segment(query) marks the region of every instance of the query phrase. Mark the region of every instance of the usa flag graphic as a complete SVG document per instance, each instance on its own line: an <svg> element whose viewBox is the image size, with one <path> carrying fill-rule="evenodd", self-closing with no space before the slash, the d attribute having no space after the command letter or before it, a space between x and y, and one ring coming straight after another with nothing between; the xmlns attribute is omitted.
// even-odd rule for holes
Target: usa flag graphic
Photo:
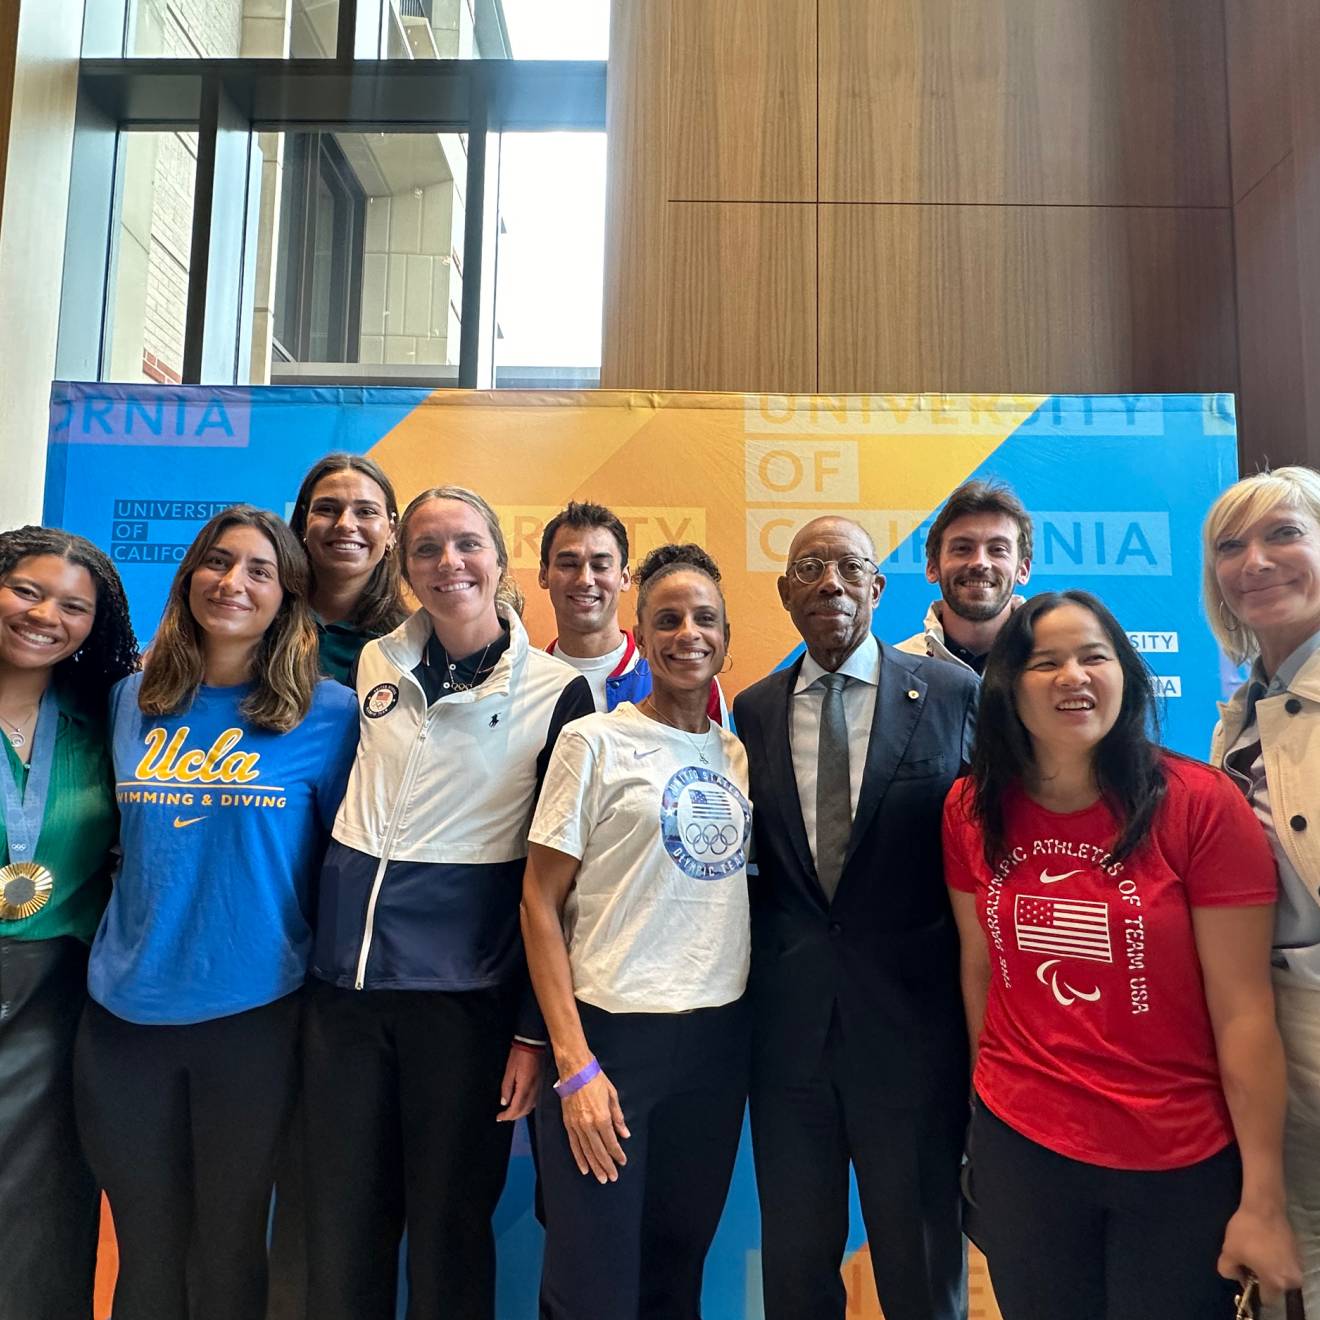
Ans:
<svg viewBox="0 0 1320 1320"><path fill-rule="evenodd" d="M714 794L691 788L688 795L688 799L691 816L697 820L724 821L732 818L729 804L722 794Z"/></svg>
<svg viewBox="0 0 1320 1320"><path fill-rule="evenodd" d="M1106 962L1112 962L1107 903L1020 894L1016 896L1014 916L1018 948L1025 951L1036 951L1058 956Z"/></svg>

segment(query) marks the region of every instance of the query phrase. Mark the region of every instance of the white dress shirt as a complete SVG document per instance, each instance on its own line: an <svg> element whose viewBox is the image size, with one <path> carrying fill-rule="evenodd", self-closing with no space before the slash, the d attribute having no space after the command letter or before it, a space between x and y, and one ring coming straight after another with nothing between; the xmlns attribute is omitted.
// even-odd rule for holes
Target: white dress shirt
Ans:
<svg viewBox="0 0 1320 1320"><path fill-rule="evenodd" d="M816 858L816 806L819 739L824 690L819 681L826 672L808 653L804 655L793 693L790 739L792 761L801 806L802 818L814 862ZM869 633L836 671L846 676L843 698L848 735L851 814L855 817L862 782L875 707L881 661L879 647L874 635Z"/></svg>

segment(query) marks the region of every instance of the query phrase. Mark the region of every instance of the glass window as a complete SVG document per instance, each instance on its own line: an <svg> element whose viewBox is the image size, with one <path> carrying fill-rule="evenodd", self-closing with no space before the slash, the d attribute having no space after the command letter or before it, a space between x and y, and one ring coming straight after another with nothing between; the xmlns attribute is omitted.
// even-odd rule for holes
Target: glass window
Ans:
<svg viewBox="0 0 1320 1320"><path fill-rule="evenodd" d="M603 60L608 58L609 0L359 0L359 5L380 5L381 53L390 58L439 59L493 58Z"/></svg>
<svg viewBox="0 0 1320 1320"><path fill-rule="evenodd" d="M104 378L111 381L175 383L181 380L190 262L196 158L196 135L173 132L131 132L121 137L119 168L121 184L115 218L107 315Z"/></svg>
<svg viewBox="0 0 1320 1320"><path fill-rule="evenodd" d="M497 0L509 41L511 57L517 59L608 60L610 0Z"/></svg>
<svg viewBox="0 0 1320 1320"><path fill-rule="evenodd" d="M609 0L358 0L359 26L366 44L382 57L421 59L493 58L603 60L608 57ZM336 54L340 0L129 0L124 53L129 56L176 58L330 58Z"/></svg>
<svg viewBox="0 0 1320 1320"><path fill-rule="evenodd" d="M367 379L445 384L457 381L462 301L461 277L467 147L463 135L433 133L260 134L263 158L256 268L248 284L254 289L252 383Z"/></svg>
<svg viewBox="0 0 1320 1320"><path fill-rule="evenodd" d="M360 331L357 302L360 289L366 195L332 134L291 134L287 139L281 192L279 276L274 329L276 344L289 361L356 362Z"/></svg>
<svg viewBox="0 0 1320 1320"><path fill-rule="evenodd" d="M604 133L555 133L504 133L500 140L499 218L495 300L495 386L521 388L591 388L600 385L606 161Z"/></svg>
<svg viewBox="0 0 1320 1320"><path fill-rule="evenodd" d="M332 57L336 52L339 0L129 0L123 53L135 57L188 58L238 58ZM365 0L368 5L382 0Z"/></svg>

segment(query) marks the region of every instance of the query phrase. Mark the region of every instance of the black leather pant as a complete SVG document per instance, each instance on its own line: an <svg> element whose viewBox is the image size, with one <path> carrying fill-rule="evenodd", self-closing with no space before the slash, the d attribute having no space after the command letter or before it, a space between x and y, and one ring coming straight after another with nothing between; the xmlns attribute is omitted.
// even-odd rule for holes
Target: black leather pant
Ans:
<svg viewBox="0 0 1320 1320"><path fill-rule="evenodd" d="M0 1320L91 1320L99 1205L96 1186L83 1155L75 1127L72 1085L72 1049L86 994L87 947L73 938L25 941L0 936L0 1263Z"/></svg>

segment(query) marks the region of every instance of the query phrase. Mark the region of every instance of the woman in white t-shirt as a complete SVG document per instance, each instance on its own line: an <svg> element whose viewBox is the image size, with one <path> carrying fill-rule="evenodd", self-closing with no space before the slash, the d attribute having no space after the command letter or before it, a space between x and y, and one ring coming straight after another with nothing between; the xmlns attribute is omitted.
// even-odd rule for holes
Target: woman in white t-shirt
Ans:
<svg viewBox="0 0 1320 1320"><path fill-rule="evenodd" d="M558 739L532 826L523 900L523 929L532 981L549 1030L559 1080L542 1091L537 1128L547 1227L540 1310L543 1320L656 1320L699 1315L703 1263L725 1202L740 1134L746 1092L748 1036L743 1000L750 956L746 868L751 822L746 759L740 743L705 713L711 680L725 661L729 633L724 601L717 583L700 564L675 561L648 579L639 597L636 636L652 671L653 688L646 700L572 722Z"/></svg>

